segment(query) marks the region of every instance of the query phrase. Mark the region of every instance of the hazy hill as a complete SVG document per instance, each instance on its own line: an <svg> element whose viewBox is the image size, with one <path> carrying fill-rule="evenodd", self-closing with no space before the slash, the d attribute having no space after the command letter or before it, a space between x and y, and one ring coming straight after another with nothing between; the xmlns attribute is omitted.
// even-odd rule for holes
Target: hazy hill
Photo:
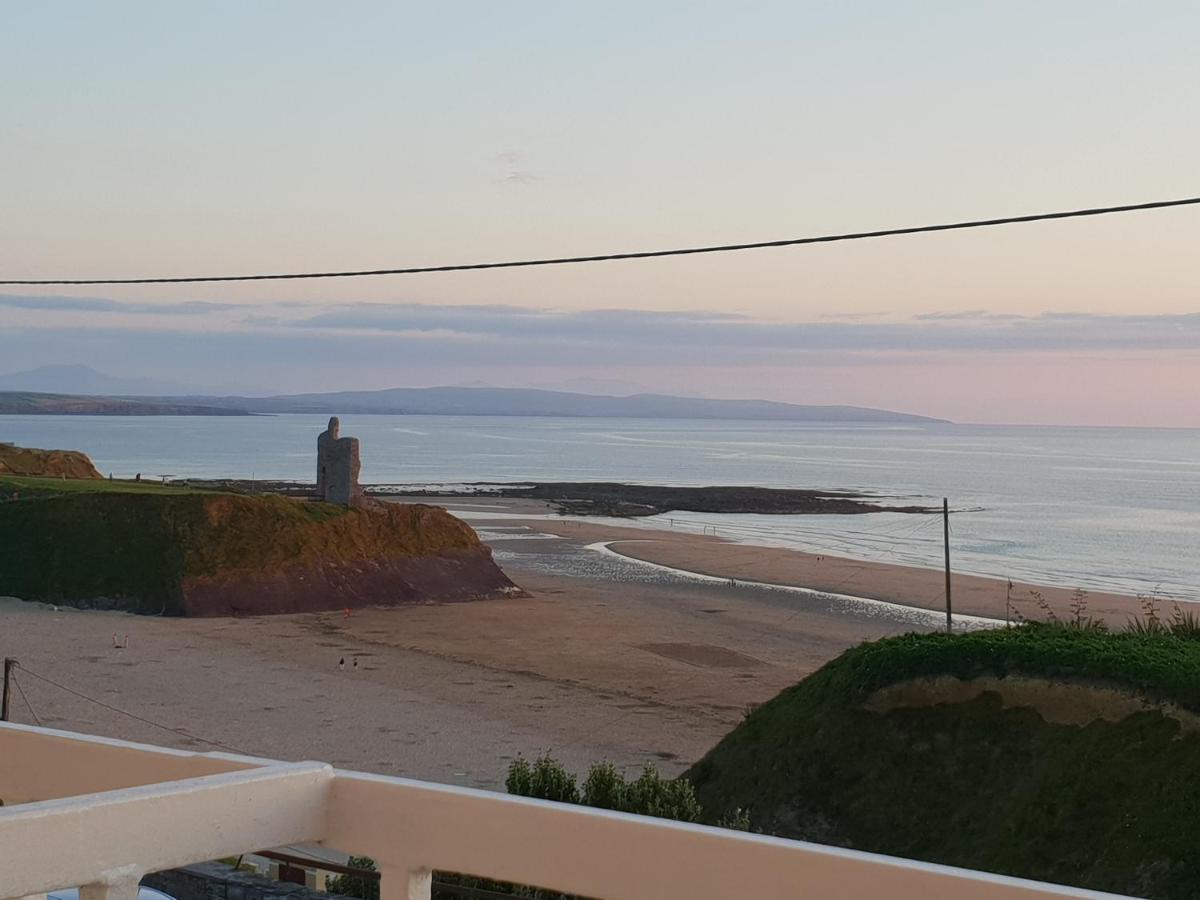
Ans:
<svg viewBox="0 0 1200 900"><path fill-rule="evenodd" d="M863 407L803 405L761 400L727 400L682 397L656 394L639 394L621 397L530 389L457 387L435 387L288 395L265 398L178 398L174 399L265 413L394 414L526 416L560 416L679 419L684 418L868 423L908 423L945 421L922 416Z"/></svg>
<svg viewBox="0 0 1200 900"><path fill-rule="evenodd" d="M201 386L148 378L125 378L104 373L84 365L67 365L55 364L0 375L0 392L27 392L66 395L110 396L159 396L227 392L252 392L243 387L219 387L212 385Z"/></svg>
<svg viewBox="0 0 1200 900"><path fill-rule="evenodd" d="M667 419L717 419L860 423L929 423L946 421L923 416L863 407L831 405L802 405L772 401L711 399L646 393L627 396L600 395L532 389L477 387L432 387L283 395L270 397L216 396L187 394L160 396L134 395L89 395L0 390L0 414L181 415L220 415L261 413L364 414L644 418Z"/></svg>
<svg viewBox="0 0 1200 900"><path fill-rule="evenodd" d="M170 400L120 397L67 395L27 392L0 392L0 415L97 415L130 416L199 415L232 416L248 415L247 411L234 407L220 407L188 402L178 403Z"/></svg>

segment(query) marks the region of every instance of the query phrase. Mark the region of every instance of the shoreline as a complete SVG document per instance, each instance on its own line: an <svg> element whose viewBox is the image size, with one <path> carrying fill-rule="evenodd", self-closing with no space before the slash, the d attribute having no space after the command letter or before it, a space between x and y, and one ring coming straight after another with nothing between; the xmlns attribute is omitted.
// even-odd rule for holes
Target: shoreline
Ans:
<svg viewBox="0 0 1200 900"><path fill-rule="evenodd" d="M522 527L589 544L620 544L611 551L621 557L697 576L892 604L897 607L945 615L943 570L739 542L717 536L553 515L548 506L510 500L488 503L477 495L469 505L444 504L452 514L460 514L473 528L487 530L489 522ZM1074 616L1071 606L1077 589L1013 580L1010 595L1005 579L951 571L952 608L955 614L1003 623L1047 619L1050 611L1063 620ZM1131 618L1145 615L1142 599L1138 596L1084 589L1085 605L1081 616L1101 619L1112 627L1123 627ZM1159 603L1159 614L1169 614L1171 602L1189 603L1164 596Z"/></svg>
<svg viewBox="0 0 1200 900"><path fill-rule="evenodd" d="M763 581L729 578L689 570L666 565L613 549L614 544L638 543L628 539L594 543L587 545L587 549L609 554L662 571L680 575L714 584L727 585L732 588L748 587L792 593L811 598L833 599L839 601L876 607L898 616L909 617L918 612L929 627L940 627L943 621L942 612L936 609L892 602L871 597L839 593L802 586ZM954 624L968 626L967 630L1006 625L1004 620L959 613L954 616Z"/></svg>

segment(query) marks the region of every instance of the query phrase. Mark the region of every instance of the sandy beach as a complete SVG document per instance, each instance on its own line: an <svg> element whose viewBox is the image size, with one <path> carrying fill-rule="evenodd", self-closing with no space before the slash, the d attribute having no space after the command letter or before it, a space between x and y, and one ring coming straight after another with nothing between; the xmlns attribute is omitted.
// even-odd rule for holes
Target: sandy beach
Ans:
<svg viewBox="0 0 1200 900"><path fill-rule="evenodd" d="M662 566L738 582L759 582L873 599L919 609L945 612L945 571L740 543L694 532L603 524L557 516L549 506L535 501L510 500L494 501L472 498L469 507L458 507L480 528L500 521L505 526L543 532L585 543L605 542L617 554ZM1070 618L1074 589L1013 581L1010 589L1005 580L954 572L952 563L951 591L954 613L1000 620L1045 619L1048 615L1033 595L1035 591L1057 616ZM1123 626L1130 617L1143 614L1141 599L1108 592L1086 591L1086 615L1101 619L1113 626ZM488 519L489 508L503 515L504 519Z"/></svg>
<svg viewBox="0 0 1200 900"><path fill-rule="evenodd" d="M198 750L227 749L285 759L320 759L351 768L482 787L501 787L509 759L549 751L577 770L600 758L633 768L650 761L673 775L697 759L751 709L861 640L938 627L942 620L942 573L728 543L715 537L561 519L533 501L494 503L474 499L459 506L493 546L498 562L530 596L491 601L259 618L170 619L68 609L0 600L0 654L20 659L19 682L34 714L16 697L16 720ZM955 610L1003 621L1006 585L990 579L955 576ZM1119 624L1140 610L1137 599L1093 593L1088 611ZM1039 610L1027 599L1029 586L1016 585L1017 610L1032 617ZM1065 614L1070 591L1045 589L1047 600ZM748 581L809 588L841 596L756 586ZM68 692L65 687L141 717L137 720ZM112 634L128 635L128 647L113 648ZM672 567L712 577L696 578L660 567Z"/></svg>

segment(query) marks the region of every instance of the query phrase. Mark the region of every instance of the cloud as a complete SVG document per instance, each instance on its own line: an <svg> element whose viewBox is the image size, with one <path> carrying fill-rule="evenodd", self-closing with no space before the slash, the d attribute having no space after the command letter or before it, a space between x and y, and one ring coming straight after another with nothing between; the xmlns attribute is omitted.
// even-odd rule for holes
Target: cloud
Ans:
<svg viewBox="0 0 1200 900"><path fill-rule="evenodd" d="M768 365L925 364L943 354L1163 352L1200 353L1200 313L1161 315L1108 315L1068 312L1023 316L986 311L932 312L897 321L875 318L823 318L808 322L770 321L737 313L700 310L652 311L616 307L578 311L500 304L355 303L328 307L279 303L235 305L202 301L135 303L98 298L0 296L0 306L104 314L119 312L179 316L179 328L148 328L132 322L115 325L93 317L85 329L56 315L42 323L0 324L7 336L0 347L37 336L42 347L104 338L113 348L123 341L130 353L144 354L149 346L177 348L172 352L272 358L277 362L310 357L353 364L357 359L504 365L535 360L566 365L683 365L699 367ZM203 315L224 310L237 314L188 320L185 315Z"/></svg>
<svg viewBox="0 0 1200 900"><path fill-rule="evenodd" d="M103 298L56 296L38 296L0 295L0 307L36 310L164 315L200 315L240 308L236 304L205 301L130 302Z"/></svg>
<svg viewBox="0 0 1200 900"><path fill-rule="evenodd" d="M742 315L701 311L648 311L621 309L562 311L503 305L449 306L406 304L359 304L294 321L292 327L339 332L411 334L430 331L468 335L496 340L567 341L582 345L640 346L668 352L682 348L740 349L773 352L1031 351L1200 349L1200 313L1169 315L1111 315L1048 312L1035 318L978 311L963 313L928 313L902 321L823 320L804 323L771 322Z"/></svg>
<svg viewBox="0 0 1200 900"><path fill-rule="evenodd" d="M984 310L973 310L969 311L947 312L934 312L919 314L913 317L916 321L1012 321L1021 319L1026 317L1013 314L995 313Z"/></svg>
<svg viewBox="0 0 1200 900"><path fill-rule="evenodd" d="M540 180L540 176L522 166L524 155L517 151L510 150L495 154L490 161L505 171L500 179L503 183L516 184L530 184Z"/></svg>

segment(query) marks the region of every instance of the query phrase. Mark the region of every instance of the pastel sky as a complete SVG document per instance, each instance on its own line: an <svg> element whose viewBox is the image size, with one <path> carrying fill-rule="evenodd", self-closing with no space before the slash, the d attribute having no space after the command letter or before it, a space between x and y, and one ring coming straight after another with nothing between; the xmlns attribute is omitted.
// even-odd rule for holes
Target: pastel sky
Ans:
<svg viewBox="0 0 1200 900"><path fill-rule="evenodd" d="M177 275L425 265L761 240L1200 195L1200 5L1193 2L609 2L599 3L35 3L5 7L0 86L0 277ZM492 272L266 284L0 289L0 372L77 362L120 376L284 392L465 382L552 386L600 378L664 391L885 407L973 422L1200 426L1200 206L1106 218L713 256Z"/></svg>

